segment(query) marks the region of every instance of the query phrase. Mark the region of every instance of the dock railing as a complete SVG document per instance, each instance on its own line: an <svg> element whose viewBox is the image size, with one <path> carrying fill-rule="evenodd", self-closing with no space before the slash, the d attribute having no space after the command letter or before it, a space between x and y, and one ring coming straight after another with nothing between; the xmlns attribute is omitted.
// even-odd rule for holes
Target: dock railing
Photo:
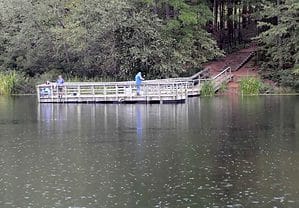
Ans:
<svg viewBox="0 0 299 208"><path fill-rule="evenodd" d="M233 76L232 72L231 67L226 67L225 69L220 72L220 73L213 77L208 79L201 79L201 83L203 84L203 83L208 81L212 82L215 91L219 90L224 83L226 84L227 83L231 80Z"/></svg>
<svg viewBox="0 0 299 208"><path fill-rule="evenodd" d="M56 83L48 84L42 84L37 86L38 102L51 102L53 103L58 102L144 102L148 103L153 102L157 102L164 103L162 102L172 101L176 102L185 100L189 96L199 96L201 88L204 82L208 81L212 82L216 91L220 88L223 83L226 83L232 79L232 72L229 66L217 75L211 78L202 79L201 73L197 73L190 77L174 78L154 80L145 80L141 86L141 95L137 95L135 81L119 82L66 82L61 89Z"/></svg>
<svg viewBox="0 0 299 208"><path fill-rule="evenodd" d="M207 68L189 77L174 78L155 80L149 80L146 82L152 83L157 82L170 83L175 82L173 83L180 82L186 82L187 86L188 96L198 96L200 95L200 91L203 84L208 81L212 82L215 91L219 90L221 87L223 83L225 83L229 82L232 78L232 72L231 67L226 67L218 74L213 77L209 78L209 69Z"/></svg>
<svg viewBox="0 0 299 208"><path fill-rule="evenodd" d="M163 83L157 82L144 82L141 86L141 95L137 95L135 82L131 81L129 82L98 82L92 83L86 82L82 83L78 82L66 82L62 87L60 92L59 90L60 86L56 85L55 83L47 85L48 84L37 85L38 98L39 102L135 102L155 102L174 101L178 101L185 100L188 95L188 82L167 82Z"/></svg>

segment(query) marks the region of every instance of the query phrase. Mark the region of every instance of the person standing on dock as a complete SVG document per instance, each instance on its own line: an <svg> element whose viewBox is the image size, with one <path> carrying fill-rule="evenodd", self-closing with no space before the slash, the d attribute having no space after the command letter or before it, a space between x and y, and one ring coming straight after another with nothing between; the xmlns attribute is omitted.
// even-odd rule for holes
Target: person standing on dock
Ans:
<svg viewBox="0 0 299 208"><path fill-rule="evenodd" d="M144 79L142 76L141 72L138 72L135 77L136 87L137 91L137 95L140 95L140 90L141 86L140 88L142 82Z"/></svg>
<svg viewBox="0 0 299 208"><path fill-rule="evenodd" d="M64 79L63 80L62 75L59 75L57 81L56 82L58 89L58 97L61 98L63 93L63 89Z"/></svg>

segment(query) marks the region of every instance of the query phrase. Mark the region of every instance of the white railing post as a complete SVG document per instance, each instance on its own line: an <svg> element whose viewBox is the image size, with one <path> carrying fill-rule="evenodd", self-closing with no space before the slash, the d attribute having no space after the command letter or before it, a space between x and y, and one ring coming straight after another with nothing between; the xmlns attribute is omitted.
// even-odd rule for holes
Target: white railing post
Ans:
<svg viewBox="0 0 299 208"><path fill-rule="evenodd" d="M160 83L158 83L158 88L159 94L159 98L161 101L161 90Z"/></svg>
<svg viewBox="0 0 299 208"><path fill-rule="evenodd" d="M90 87L92 87L92 92L93 102L95 102L95 88L94 84Z"/></svg>
<svg viewBox="0 0 299 208"><path fill-rule="evenodd" d="M118 91L118 86L116 85L114 85L116 93L116 97L118 101L119 96Z"/></svg>
<svg viewBox="0 0 299 208"><path fill-rule="evenodd" d="M77 95L78 93L78 98L80 98L81 97L80 84L77 86L77 90L78 92Z"/></svg>
<svg viewBox="0 0 299 208"><path fill-rule="evenodd" d="M106 102L107 98L107 92L106 85L104 85L104 93L103 91L104 95L104 99Z"/></svg>
<svg viewBox="0 0 299 208"><path fill-rule="evenodd" d="M66 84L64 87L64 93L65 101L67 101L68 95L68 89Z"/></svg>
<svg viewBox="0 0 299 208"><path fill-rule="evenodd" d="M39 101L40 103L40 87L38 85L36 88L37 92L38 103Z"/></svg>

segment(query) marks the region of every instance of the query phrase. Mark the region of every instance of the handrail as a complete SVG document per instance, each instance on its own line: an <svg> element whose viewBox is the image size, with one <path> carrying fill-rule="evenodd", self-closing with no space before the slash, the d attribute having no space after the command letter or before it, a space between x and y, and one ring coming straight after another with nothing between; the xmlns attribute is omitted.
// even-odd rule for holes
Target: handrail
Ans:
<svg viewBox="0 0 299 208"><path fill-rule="evenodd" d="M244 65L251 59L251 57L255 55L255 51L254 51L250 52L250 54L238 65L236 65L238 66L231 71L237 71L238 70Z"/></svg>
<svg viewBox="0 0 299 208"><path fill-rule="evenodd" d="M226 68L221 72L212 78L214 80L221 76L223 74L227 72L228 70L230 74L231 72L231 67L228 67Z"/></svg>
<svg viewBox="0 0 299 208"><path fill-rule="evenodd" d="M216 79L224 74L228 72L231 74L231 69L232 68L228 67L223 70L218 74L211 78L201 79L202 78L198 79L194 79L193 81L212 81Z"/></svg>
<svg viewBox="0 0 299 208"><path fill-rule="evenodd" d="M193 79L199 76L204 73L205 73L210 70L209 66L208 68L204 68L202 71L198 72L195 74L189 77L189 78Z"/></svg>

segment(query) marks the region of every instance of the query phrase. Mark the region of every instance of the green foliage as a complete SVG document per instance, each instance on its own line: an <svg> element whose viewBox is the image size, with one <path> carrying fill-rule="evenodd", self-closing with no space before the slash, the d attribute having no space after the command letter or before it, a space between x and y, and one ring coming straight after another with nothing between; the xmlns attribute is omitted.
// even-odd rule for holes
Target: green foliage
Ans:
<svg viewBox="0 0 299 208"><path fill-rule="evenodd" d="M223 51L220 51L215 40L211 36L204 28L207 23L212 20L212 15L211 11L205 3L201 1L193 4L189 4L183 0L170 0L169 3L178 14L178 17L173 19L166 19L165 21L166 25L165 30L165 35L173 40L172 42L173 48L181 61L185 65L185 70L196 67L210 60L223 55ZM190 67L186 69L186 66Z"/></svg>
<svg viewBox="0 0 299 208"><path fill-rule="evenodd" d="M293 70L295 65L299 63L299 38L298 18L299 2L296 0L287 0L279 2L281 3L277 5L277 1L265 1L261 6L262 10L258 12L261 20L259 23L259 27L262 32L257 38L260 46L259 61L265 78L271 79L277 82L282 86L289 86L294 87L298 79L298 75L296 78L296 70Z"/></svg>
<svg viewBox="0 0 299 208"><path fill-rule="evenodd" d="M296 80L296 75L295 77L291 70L280 70L277 72L278 78L278 80L281 86L288 87L292 87L294 84Z"/></svg>
<svg viewBox="0 0 299 208"><path fill-rule="evenodd" d="M22 93L27 92L34 92L36 83L33 79L27 78L25 77L23 73L18 72L14 71L10 71L8 72L0 72L0 95L9 95L22 92Z"/></svg>
<svg viewBox="0 0 299 208"><path fill-rule="evenodd" d="M240 84L240 86L241 94L250 95L255 95L259 94L261 89L262 89L262 84L261 80L258 79L254 77L248 77L241 79Z"/></svg>
<svg viewBox="0 0 299 208"><path fill-rule="evenodd" d="M66 79L71 80L132 80L136 71L142 71L147 79L175 77L187 74L209 60L223 55L216 42L206 29L208 24L213 21L212 7L218 2L216 10L219 14L224 11L221 23L227 23L228 19L235 21L237 16L226 16L230 1L140 0L64 0L42 0L38 1L22 0L0 0L0 68L16 72L20 84L14 90L30 91L34 88L33 84L56 79L58 74L63 74ZM252 0L245 0L233 5L238 16L242 7L246 7L250 4L257 13L260 20L260 34L257 39L260 46L259 58L265 78L270 78L280 83L280 85L294 87L298 86L298 72L299 48L298 12L299 4L297 0L284 0L277 6L277 1L267 0L262 1Z"/></svg>
<svg viewBox="0 0 299 208"><path fill-rule="evenodd" d="M0 0L0 14L1 18L0 27L0 67L16 72L25 76L22 82L29 83L25 90L32 89L31 85L49 80L55 80L58 74L63 74L67 80L132 80L136 71L141 71L145 74L147 79L174 77L187 74L209 60L223 55L212 35L207 30L209 23L213 22L213 14L211 10L215 2L219 3L216 10L223 24L227 26L228 20L235 22L243 17L237 15L242 13L242 7L250 8L249 4L256 10L260 17L260 25L263 29L258 39L261 51L259 56L266 76L277 80L280 84L294 87L298 81L297 70L293 69L299 58L298 51L298 0L284 0L280 5L276 5L276 1L267 0L263 1L252 0L236 1L196 1L174 0L87 0L83 1L75 0L43 0L37 1L23 0L21 5L19 0ZM228 4L234 2L234 15L227 16ZM238 27L234 26L234 36L237 31ZM20 86L16 89L24 89Z"/></svg>
<svg viewBox="0 0 299 208"><path fill-rule="evenodd" d="M259 91L260 91L261 94L271 94L275 93L275 89L274 86L271 85L267 83L262 83Z"/></svg>
<svg viewBox="0 0 299 208"><path fill-rule="evenodd" d="M297 79L294 84L294 88L297 94L298 92L299 94L299 79Z"/></svg>
<svg viewBox="0 0 299 208"><path fill-rule="evenodd" d="M294 88L286 87L279 86L279 87L274 88L274 94L293 94L295 93Z"/></svg>
<svg viewBox="0 0 299 208"><path fill-rule="evenodd" d="M205 81L201 87L201 95L204 96L214 96L215 94L215 88L213 83L211 82L213 81Z"/></svg>
<svg viewBox="0 0 299 208"><path fill-rule="evenodd" d="M34 1L24 0L21 5L17 0L1 0L0 5L1 26L0 49L0 67L13 71L22 72L27 77L33 77L45 79L52 79L54 75L49 77L49 73L56 72L55 77L59 74L63 74L68 78L76 77L80 79L98 79L102 77L117 80L133 79L134 75L137 71L142 71L147 78L174 77L187 72L189 68L200 66L204 62L221 54L211 36L202 28L211 17L211 12L204 2L191 5L182 0L158 1L158 4L151 0L138 1L134 0L119 0L115 1L107 0L87 0L83 1L73 0L64 1L56 0L48 0ZM177 12L177 18L168 19L158 18L147 5L162 7L168 4Z"/></svg>
<svg viewBox="0 0 299 208"><path fill-rule="evenodd" d="M299 64L298 64L294 66L293 70L294 76L295 74L294 79L294 85L293 87L298 94L299 90Z"/></svg>
<svg viewBox="0 0 299 208"><path fill-rule="evenodd" d="M17 78L14 89L13 88L13 93L18 94L31 93L35 93L36 88L35 85L39 83L40 83L40 81L39 79L37 80L33 78L27 77L25 77L23 73L17 73Z"/></svg>
<svg viewBox="0 0 299 208"><path fill-rule="evenodd" d="M0 95L8 95L12 94L17 82L17 74L15 72L3 73L5 72L0 72Z"/></svg>
<svg viewBox="0 0 299 208"><path fill-rule="evenodd" d="M220 92L218 93L224 93L228 88L228 84L224 82L225 83L222 83L218 91Z"/></svg>
<svg viewBox="0 0 299 208"><path fill-rule="evenodd" d="M293 72L295 75L299 75L299 64L295 65L293 68Z"/></svg>

